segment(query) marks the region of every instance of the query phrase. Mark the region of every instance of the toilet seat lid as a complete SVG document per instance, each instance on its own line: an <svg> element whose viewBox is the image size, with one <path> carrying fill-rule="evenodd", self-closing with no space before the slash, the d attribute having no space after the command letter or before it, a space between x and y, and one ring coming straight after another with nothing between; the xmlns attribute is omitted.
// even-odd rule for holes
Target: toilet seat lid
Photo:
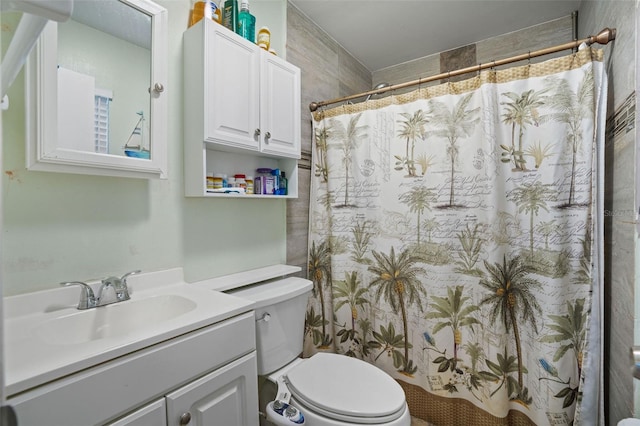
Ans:
<svg viewBox="0 0 640 426"><path fill-rule="evenodd" d="M323 415L342 420L350 419L356 423L371 423L375 419L389 421L399 417L403 414L406 406L404 392L400 385L390 376L379 368L358 359L346 356L327 353L318 353L292 368L287 374L287 384L294 397L311 406Z"/></svg>

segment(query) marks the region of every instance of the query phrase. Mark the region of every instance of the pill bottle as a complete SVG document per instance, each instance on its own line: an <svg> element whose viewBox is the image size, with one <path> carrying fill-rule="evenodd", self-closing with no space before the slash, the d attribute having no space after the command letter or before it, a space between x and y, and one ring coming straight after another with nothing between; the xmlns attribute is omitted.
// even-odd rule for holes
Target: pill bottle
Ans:
<svg viewBox="0 0 640 426"><path fill-rule="evenodd" d="M245 177L246 185L246 193L249 194L253 194L254 192L254 180L253 176L246 175L248 176Z"/></svg>
<svg viewBox="0 0 640 426"><path fill-rule="evenodd" d="M209 190L214 189L214 174L211 172L207 172L206 179L206 189Z"/></svg>
<svg viewBox="0 0 640 426"><path fill-rule="evenodd" d="M223 188L223 174L219 174L219 173L213 175L213 187L214 189L218 189Z"/></svg>
<svg viewBox="0 0 640 426"><path fill-rule="evenodd" d="M257 35L257 45L263 49L268 51L270 47L270 38L271 34L269 29L267 28L269 27L261 27Z"/></svg>
<svg viewBox="0 0 640 426"><path fill-rule="evenodd" d="M233 177L235 178L236 186L237 187L242 188L246 190L246 184L245 175L243 174L237 174Z"/></svg>

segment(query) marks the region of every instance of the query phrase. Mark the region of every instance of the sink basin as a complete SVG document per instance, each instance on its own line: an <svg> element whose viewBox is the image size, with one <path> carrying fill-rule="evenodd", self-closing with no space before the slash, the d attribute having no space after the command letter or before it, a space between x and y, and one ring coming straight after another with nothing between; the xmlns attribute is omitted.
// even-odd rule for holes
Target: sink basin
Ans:
<svg viewBox="0 0 640 426"><path fill-rule="evenodd" d="M96 340L126 335L142 327L153 325L176 318L195 309L197 305L194 301L178 295L170 294L149 297L137 300L136 299L72 313L58 317L36 327L35 334L45 342L56 345L67 345L80 344Z"/></svg>
<svg viewBox="0 0 640 426"><path fill-rule="evenodd" d="M63 287L4 298L4 374L6 395L12 396L46 383L139 351L215 324L252 309L252 303L243 299L184 282L181 267L168 270L141 274L132 279L130 300L87 310L76 310L79 294L77 289ZM94 282L94 292L100 283Z"/></svg>

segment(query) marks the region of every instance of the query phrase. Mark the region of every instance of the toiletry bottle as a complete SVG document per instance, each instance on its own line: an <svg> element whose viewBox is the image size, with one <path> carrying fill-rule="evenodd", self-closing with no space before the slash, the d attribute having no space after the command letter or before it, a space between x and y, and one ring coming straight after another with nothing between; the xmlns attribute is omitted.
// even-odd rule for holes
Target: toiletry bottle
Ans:
<svg viewBox="0 0 640 426"><path fill-rule="evenodd" d="M249 194L254 194L254 180L253 176L248 175L245 177L246 185L246 193Z"/></svg>
<svg viewBox="0 0 640 426"><path fill-rule="evenodd" d="M255 44L255 26L256 18L250 13L249 6L249 0L241 0L240 11L238 17L238 34L244 38Z"/></svg>
<svg viewBox="0 0 640 426"><path fill-rule="evenodd" d="M212 13L212 20L220 24L222 24L222 8L216 4L215 0L210 0Z"/></svg>
<svg viewBox="0 0 640 426"><path fill-rule="evenodd" d="M189 27L190 27L200 21L203 17L206 18L211 19L221 24L221 15L220 10L216 4L213 0L206 0L202 1L196 0L192 2L192 8L190 14Z"/></svg>
<svg viewBox="0 0 640 426"><path fill-rule="evenodd" d="M224 0L223 17L223 25L230 30L234 32L238 33L238 5L237 0Z"/></svg>
<svg viewBox="0 0 640 426"><path fill-rule="evenodd" d="M270 30L266 27L261 27L258 33L257 38L257 44L262 48L268 51L270 47L270 41L271 35Z"/></svg>
<svg viewBox="0 0 640 426"><path fill-rule="evenodd" d="M280 190L281 194L279 195L288 195L288 181L286 177L286 173L283 171L281 171L280 182Z"/></svg>
<svg viewBox="0 0 640 426"><path fill-rule="evenodd" d="M280 169L275 169L271 170L272 177L273 175L274 184L272 193L275 195L282 195L281 192L281 174Z"/></svg>

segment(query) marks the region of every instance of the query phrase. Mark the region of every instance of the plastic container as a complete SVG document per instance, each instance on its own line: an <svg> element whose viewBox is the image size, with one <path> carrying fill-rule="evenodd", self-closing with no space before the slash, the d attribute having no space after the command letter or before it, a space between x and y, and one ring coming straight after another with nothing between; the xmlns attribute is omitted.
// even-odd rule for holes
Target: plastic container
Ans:
<svg viewBox="0 0 640 426"><path fill-rule="evenodd" d="M234 188L238 185L236 185L236 180L234 177L230 177L227 179L227 183L226 187L229 188Z"/></svg>
<svg viewBox="0 0 640 426"><path fill-rule="evenodd" d="M212 172L208 172L206 176L206 186L207 190L213 189L214 187L213 179L213 174Z"/></svg>
<svg viewBox="0 0 640 426"><path fill-rule="evenodd" d="M223 184L223 174L214 174L213 177L213 188L215 189L219 189L224 187Z"/></svg>
<svg viewBox="0 0 640 426"><path fill-rule="evenodd" d="M238 15L238 34L242 37L254 43L255 43L255 24L256 20L255 16L250 13L249 6L249 0L241 0L240 11Z"/></svg>
<svg viewBox="0 0 640 426"><path fill-rule="evenodd" d="M258 193L264 195L273 195L274 180L272 174L271 176L272 170L271 168L260 168L255 171L260 175L255 178L254 183L254 193ZM259 182L259 192L257 192L256 186L256 182Z"/></svg>
<svg viewBox="0 0 640 426"><path fill-rule="evenodd" d="M268 51L270 47L270 39L271 35L270 31L268 27L261 27L259 31L258 30L257 41L258 46Z"/></svg>
<svg viewBox="0 0 640 426"><path fill-rule="evenodd" d="M286 177L285 171L281 171L280 178L280 186L279 184L280 195L288 195L288 181Z"/></svg>
<svg viewBox="0 0 640 426"><path fill-rule="evenodd" d="M233 177L235 178L236 186L237 187L244 188L246 191L246 184L245 175L243 174L237 174Z"/></svg>
<svg viewBox="0 0 640 426"><path fill-rule="evenodd" d="M249 194L254 194L254 180L253 176L249 176L249 175L245 177L246 185L246 193Z"/></svg>
<svg viewBox="0 0 640 426"><path fill-rule="evenodd" d="M224 0L223 17L223 25L230 30L234 32L238 33L238 5L237 0Z"/></svg>
<svg viewBox="0 0 640 426"><path fill-rule="evenodd" d="M189 27L193 26L203 18L211 19L219 23L222 23L221 11L213 0L207 0L203 1L193 1L190 16L189 23Z"/></svg>
<svg viewBox="0 0 640 426"><path fill-rule="evenodd" d="M285 190L283 185L281 173L280 169L276 169L271 170L271 174L273 179L273 194L276 195L286 195L284 192Z"/></svg>

